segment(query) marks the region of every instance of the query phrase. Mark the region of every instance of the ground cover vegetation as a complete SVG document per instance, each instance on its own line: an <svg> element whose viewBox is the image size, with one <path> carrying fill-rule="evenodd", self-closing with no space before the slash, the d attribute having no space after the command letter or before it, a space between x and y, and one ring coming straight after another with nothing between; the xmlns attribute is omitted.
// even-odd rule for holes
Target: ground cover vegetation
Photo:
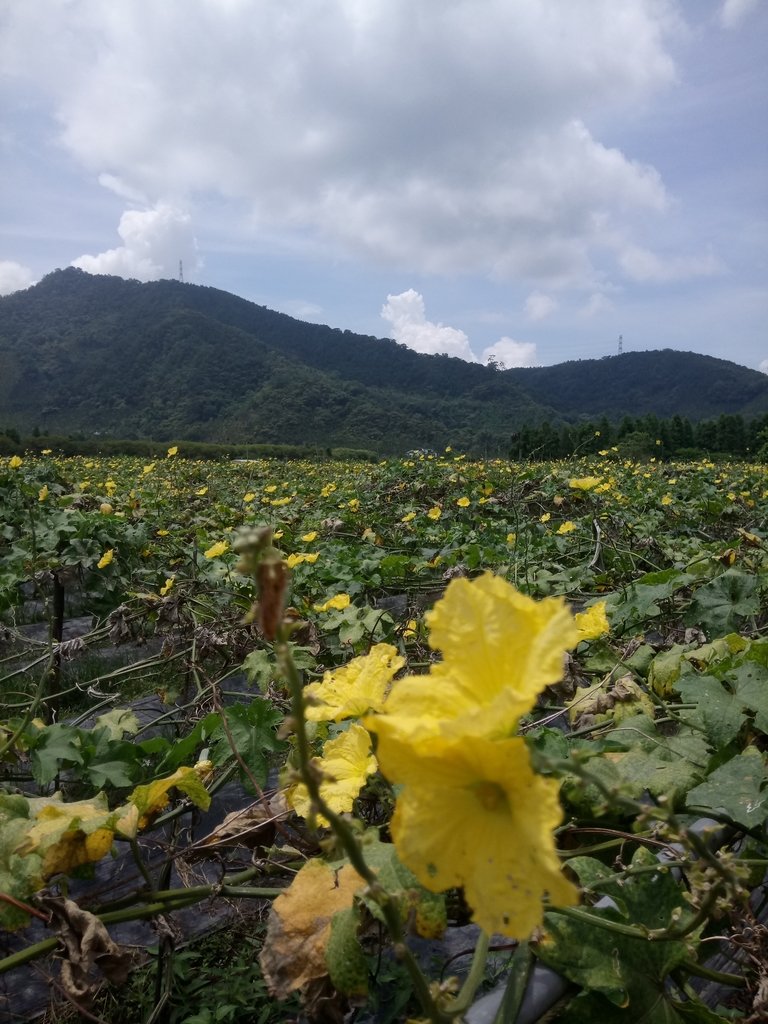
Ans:
<svg viewBox="0 0 768 1024"><path fill-rule="evenodd" d="M515 1021L526 979L539 963L554 968L568 983L547 1020L662 1023L765 1020L768 950L760 893L766 866L768 683L768 468L760 463L629 459L613 444L578 458L535 463L472 459L453 449L379 461L286 460L202 461L175 444L150 461L134 456L61 456L50 449L19 451L0 460L0 930L6 994L26 963L42 963L58 994L49 1019L80 1013L103 1020L244 1021L459 1021L490 979L490 950L505 949L507 988L497 1021ZM240 923L230 979L222 978L222 936L190 949L179 948L170 922L189 906L205 915L224 902L254 908ZM472 921L480 927L470 966L459 980L422 945ZM109 938L115 924L149 916L160 923L158 947L136 957ZM88 891L85 877L118 853L129 857L136 879L118 895ZM251 793L245 807L200 835L193 826L198 809L212 809L232 778ZM167 708L166 729L147 732L129 704L144 692ZM199 881L194 866L208 856L222 868L215 882ZM107 654L131 647L141 653L116 665ZM26 625L43 612L44 636ZM75 616L84 627L73 637L66 628Z"/></svg>

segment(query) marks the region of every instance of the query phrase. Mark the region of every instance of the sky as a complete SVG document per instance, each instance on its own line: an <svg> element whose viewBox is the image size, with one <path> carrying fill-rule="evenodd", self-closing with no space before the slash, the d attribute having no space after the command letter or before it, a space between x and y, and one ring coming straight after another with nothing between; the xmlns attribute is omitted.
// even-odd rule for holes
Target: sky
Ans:
<svg viewBox="0 0 768 1024"><path fill-rule="evenodd" d="M768 0L290 0L0 0L0 295L25 288L60 266L147 280L172 277L220 288L298 318L481 362L493 357L507 367L544 364L666 347L719 356L768 373Z"/></svg>

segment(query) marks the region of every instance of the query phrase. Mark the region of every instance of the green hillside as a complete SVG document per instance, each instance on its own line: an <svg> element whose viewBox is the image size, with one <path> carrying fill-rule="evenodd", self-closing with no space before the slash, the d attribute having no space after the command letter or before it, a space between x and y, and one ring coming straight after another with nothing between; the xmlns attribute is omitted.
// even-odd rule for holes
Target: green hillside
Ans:
<svg viewBox="0 0 768 1024"><path fill-rule="evenodd" d="M71 268L50 274L34 287L0 299L0 425L19 430L135 438L363 446L385 453L452 443L467 449L504 450L520 428L548 424L558 427L592 418L676 414L695 420L724 414L759 414L768 411L768 377L726 361L668 350L565 363L558 366L503 371L444 356L421 355L395 342L306 323L216 289L169 280L147 283L93 275Z"/></svg>

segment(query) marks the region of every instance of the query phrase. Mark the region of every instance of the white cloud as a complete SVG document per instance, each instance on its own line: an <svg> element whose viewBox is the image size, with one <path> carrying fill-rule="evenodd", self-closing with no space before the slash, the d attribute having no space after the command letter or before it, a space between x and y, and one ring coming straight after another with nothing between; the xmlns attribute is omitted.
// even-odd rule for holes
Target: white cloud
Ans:
<svg viewBox="0 0 768 1024"><path fill-rule="evenodd" d="M528 296L525 303L525 313L529 320L536 321L544 319L552 313L557 308L558 304L551 296L535 291Z"/></svg>
<svg viewBox="0 0 768 1024"><path fill-rule="evenodd" d="M720 263L711 252L699 256L689 257L682 256L662 257L641 246L626 244L618 255L619 262L626 275L632 280L642 282L669 282L703 276L710 276L719 272L722 268Z"/></svg>
<svg viewBox="0 0 768 1024"><path fill-rule="evenodd" d="M6 6L0 56L7 80L26 79L53 104L62 143L83 168L135 204L140 196L191 209L195 200L213 195L248 204L253 234L283 231L418 272L483 273L503 280L520 278L543 287L594 287L598 264L617 232L631 240L650 215L665 213L669 201L657 170L600 141L586 122L603 125L611 115L629 119L653 94L675 82L676 69L667 44L678 28L668 0L584 0L576 5L553 0L485 0L479 5L443 0L297 0L285 5L226 0L138 0L110 5L100 0L40 0ZM149 271L158 261L126 245L96 258L115 272Z"/></svg>
<svg viewBox="0 0 768 1024"><path fill-rule="evenodd" d="M720 14L720 19L723 26L730 29L738 27L749 14L758 7L758 0L724 0Z"/></svg>
<svg viewBox="0 0 768 1024"><path fill-rule="evenodd" d="M476 356L464 331L427 320L423 296L412 288L397 295L389 294L381 312L382 317L390 323L395 340L418 352L428 354L445 354L473 362L487 362L490 356L503 363L506 368L536 365L537 359L535 343L516 341L506 336L482 351L482 361Z"/></svg>
<svg viewBox="0 0 768 1024"><path fill-rule="evenodd" d="M583 305L579 311L580 315L587 317L592 317L609 310L613 308L613 304L609 298L602 292L593 292L590 296L586 304Z"/></svg>
<svg viewBox="0 0 768 1024"><path fill-rule="evenodd" d="M761 361L758 365L757 369L761 372L768 374L768 358Z"/></svg>
<svg viewBox="0 0 768 1024"><path fill-rule="evenodd" d="M36 282L32 270L14 261L0 260L0 295L6 295L29 287Z"/></svg>
<svg viewBox="0 0 768 1024"><path fill-rule="evenodd" d="M391 324L393 336L396 341L418 352L426 354L445 354L473 362L478 360L470 346L468 336L461 330L428 321L425 314L425 306L423 296L412 288L397 295L387 295L387 301L381 311L381 316Z"/></svg>
<svg viewBox="0 0 768 1024"><path fill-rule="evenodd" d="M93 274L109 274L146 281L178 276L180 260L189 274L196 269L198 263L190 215L162 202L151 208L142 210L130 209L123 213L117 231L124 244L96 255L84 255L72 261L72 265Z"/></svg>
<svg viewBox="0 0 768 1024"><path fill-rule="evenodd" d="M484 350L483 359L486 363L491 356L501 362L505 368L528 367L537 365L537 353L536 344L531 342L520 342L505 336L492 346Z"/></svg>

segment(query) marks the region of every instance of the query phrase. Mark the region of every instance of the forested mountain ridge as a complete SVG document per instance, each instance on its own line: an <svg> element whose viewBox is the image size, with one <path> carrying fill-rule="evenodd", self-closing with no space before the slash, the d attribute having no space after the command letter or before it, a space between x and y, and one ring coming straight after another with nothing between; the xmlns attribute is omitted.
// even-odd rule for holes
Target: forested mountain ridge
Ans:
<svg viewBox="0 0 768 1024"><path fill-rule="evenodd" d="M759 414L768 411L768 377L724 360L667 350L527 369L499 370L445 356L421 355L395 342L302 322L217 289L168 280L146 283L93 275L71 268L50 274L33 287L0 299L0 424L26 431L100 433L109 436L366 446L384 452L451 443L468 448L504 448L521 427L549 423L559 426L588 418L678 414L694 420L724 414Z"/></svg>

